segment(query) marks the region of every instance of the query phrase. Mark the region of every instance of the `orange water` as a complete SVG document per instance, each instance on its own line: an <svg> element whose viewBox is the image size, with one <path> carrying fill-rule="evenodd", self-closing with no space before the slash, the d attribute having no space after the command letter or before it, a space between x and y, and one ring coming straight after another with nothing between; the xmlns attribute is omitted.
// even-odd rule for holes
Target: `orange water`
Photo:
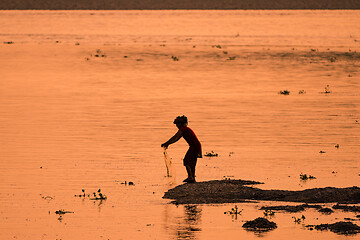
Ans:
<svg viewBox="0 0 360 240"><path fill-rule="evenodd" d="M237 238L258 239L258 235L241 229L243 222L264 214L257 209L267 202L238 204L244 213L236 219L224 214L235 204L183 206L175 206L162 199L164 191L179 184L187 176L181 160L188 147L183 139L168 148L177 177L176 181L167 178L161 145L177 131L172 122L176 116L186 114L189 119L189 125L196 133L202 144L204 152L215 151L220 157L199 159L197 170L197 181L203 181L227 177L263 181L262 188L297 189L332 186L337 187L359 186L360 126L360 60L338 57L335 62L331 62L332 50L342 54L360 51L360 11L0 11L0 168L2 172L0 179L0 239L202 239ZM265 239L355 239L359 236L343 237L330 232L307 231L302 224L294 224L291 216L307 215L306 224L327 223L355 217L353 213L336 213L327 217L312 210L296 214L276 214L272 220L278 224L278 229L262 235ZM90 193L100 189L108 198L102 202L75 197L83 189ZM300 172L313 175L316 179L304 182L299 179ZM61 218L53 212L60 209L72 211ZM284 89L291 91L289 96L277 94ZM326 85L330 86L331 93L323 94ZM320 52L323 58L309 56ZM305 90L306 94L298 94L298 90ZM172 61L172 56L178 57L179 61ZM131 181L136 185L122 184ZM1 44L11 41L15 44Z"/></svg>

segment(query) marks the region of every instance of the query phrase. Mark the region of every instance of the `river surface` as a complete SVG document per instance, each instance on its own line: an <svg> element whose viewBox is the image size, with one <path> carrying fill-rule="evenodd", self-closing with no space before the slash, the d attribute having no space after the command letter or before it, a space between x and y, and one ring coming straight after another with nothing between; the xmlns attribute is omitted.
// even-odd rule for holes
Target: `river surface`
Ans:
<svg viewBox="0 0 360 240"><path fill-rule="evenodd" d="M260 188L299 190L317 187L344 187L359 186L360 174L360 11L284 11L0 11L0 235L0 239L234 239L355 239L360 236L343 236L330 232L311 231L305 228L306 224L330 223L356 217L353 213L336 212L325 216L313 210L293 214L277 212L271 220L278 224L278 229L265 233L248 232L241 227L244 222L264 215L260 206L280 204L272 202L239 203L242 214L236 218L226 214L235 204L177 206L162 198L165 191L182 183L187 174L181 161L188 147L183 139L168 148L168 154L172 158L175 176L167 178L161 144L177 132L172 120L179 115L186 115L192 128L202 143L203 153L214 151L219 156L199 158L197 168L197 181L203 181L228 178L260 181L266 183ZM106 200L93 200L76 196L84 193L92 195L100 189ZM316 179L300 181L300 174L313 175ZM307 216L301 224L294 223L293 217ZM71 212L63 215L55 214L59 209ZM288 89L289 95L279 94Z"/></svg>

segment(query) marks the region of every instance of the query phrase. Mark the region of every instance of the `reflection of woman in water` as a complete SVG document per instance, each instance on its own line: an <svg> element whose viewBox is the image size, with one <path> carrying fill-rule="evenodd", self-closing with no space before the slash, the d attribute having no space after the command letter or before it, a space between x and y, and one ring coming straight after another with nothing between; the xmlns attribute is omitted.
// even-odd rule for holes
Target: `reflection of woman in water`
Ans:
<svg viewBox="0 0 360 240"><path fill-rule="evenodd" d="M193 130L187 127L188 123L187 117L183 115L184 116L178 116L174 121L174 125L175 123L178 129L179 129L177 133L166 142L160 146L167 148L171 144L177 142L182 136L189 145L189 149L186 154L184 158L183 162L188 174L188 178L185 179L184 182L192 183L196 182L195 179L195 169L198 157L201 158L202 156L201 145Z"/></svg>

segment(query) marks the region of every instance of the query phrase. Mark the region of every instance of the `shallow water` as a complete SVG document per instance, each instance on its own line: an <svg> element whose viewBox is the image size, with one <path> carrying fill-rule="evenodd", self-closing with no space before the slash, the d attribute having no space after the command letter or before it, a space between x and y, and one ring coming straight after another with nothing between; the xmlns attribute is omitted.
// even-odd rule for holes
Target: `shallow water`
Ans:
<svg viewBox="0 0 360 240"><path fill-rule="evenodd" d="M357 54L360 50L359 11L0 11L0 43L9 42L14 44L1 44L0 67L0 170L0 197L1 239L211 239L239 237L256 240L259 235L241 228L243 222L263 215L259 208L269 202L237 204L244 212L236 219L224 214L235 204L184 206L174 206L162 198L164 191L179 184L187 176L181 160L188 147L182 139L167 150L172 160L176 178L167 178L161 144L177 131L172 122L176 116L186 114L189 119L189 126L195 131L203 146L204 152L215 151L220 157L199 159L197 170L197 181L203 181L227 177L261 181L265 183L261 188L296 189L331 186L338 187L359 186L360 126L360 59ZM329 217L308 209L305 213L291 214L276 213L274 220L279 226L276 230L260 235L267 239L298 239L306 237L320 239L354 239L359 236L339 236L334 233L310 231L292 221L292 216L307 215L306 224L317 224L338 221L346 217L354 218L354 214L337 212ZM108 198L102 202L75 197L83 189L90 193L100 189ZM301 182L300 173L312 174L317 179ZM53 212L60 209L72 211L61 218ZM287 89L291 95L282 95L277 92ZM324 94L326 85L330 86L331 93ZM124 185L131 180L136 185Z"/></svg>

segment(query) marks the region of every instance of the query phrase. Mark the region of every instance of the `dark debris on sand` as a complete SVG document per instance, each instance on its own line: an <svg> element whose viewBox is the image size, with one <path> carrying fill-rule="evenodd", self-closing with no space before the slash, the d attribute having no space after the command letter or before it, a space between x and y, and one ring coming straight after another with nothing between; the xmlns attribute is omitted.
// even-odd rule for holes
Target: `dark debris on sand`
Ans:
<svg viewBox="0 0 360 240"><path fill-rule="evenodd" d="M339 209L344 211L353 212L360 212L360 206L350 206L337 204L332 207L334 209Z"/></svg>
<svg viewBox="0 0 360 240"><path fill-rule="evenodd" d="M315 228L317 230L321 230L321 231L325 230L329 230L336 233L341 234L355 234L360 233L360 228L359 226L355 224L350 222L344 222L342 221L331 224L328 224L312 225L305 226L311 229Z"/></svg>
<svg viewBox="0 0 360 240"><path fill-rule="evenodd" d="M264 218L259 217L254 220L250 221L247 221L242 227L252 231L268 231L277 228L277 226L275 222L272 222Z"/></svg>
<svg viewBox="0 0 360 240"><path fill-rule="evenodd" d="M213 180L215 181L200 182L180 185L166 192L163 198L176 200L173 203L182 204L197 204L220 203L229 203L242 202L250 200L262 200L279 201L292 202L315 203L328 203L332 202L343 203L360 203L360 188L355 186L347 188L337 188L331 187L310 189L299 191L275 190L264 190L245 185L250 185L261 184L260 182L239 180Z"/></svg>
<svg viewBox="0 0 360 240"><path fill-rule="evenodd" d="M332 209L328 208L323 208L319 210L320 213L327 214L332 214L334 211Z"/></svg>
<svg viewBox="0 0 360 240"><path fill-rule="evenodd" d="M262 210L267 210L278 211L293 212L299 212L303 211L307 208L323 209L321 208L323 207L319 205L315 205L303 204L302 205L298 205L292 206L292 205L274 206L264 206L259 209Z"/></svg>

